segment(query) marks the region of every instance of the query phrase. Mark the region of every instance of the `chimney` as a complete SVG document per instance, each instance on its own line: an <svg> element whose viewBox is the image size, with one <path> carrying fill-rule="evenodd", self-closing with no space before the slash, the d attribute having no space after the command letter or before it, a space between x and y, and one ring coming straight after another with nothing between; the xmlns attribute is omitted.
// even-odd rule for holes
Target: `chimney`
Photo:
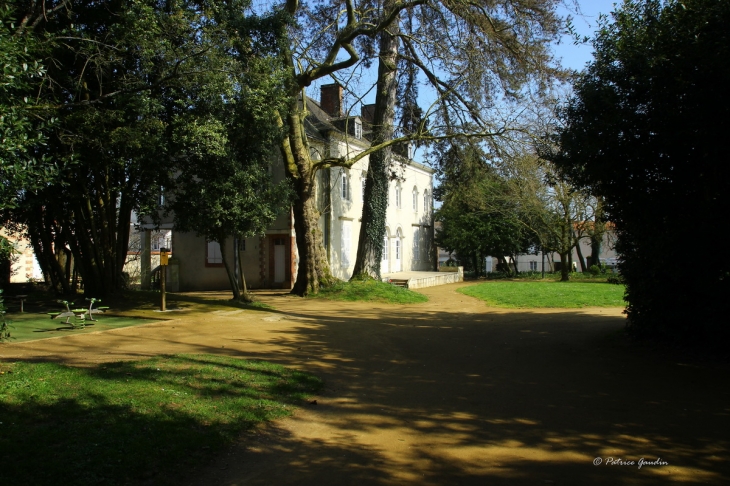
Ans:
<svg viewBox="0 0 730 486"><path fill-rule="evenodd" d="M321 85L321 96L320 105L323 111L325 111L329 116L337 118L342 117L342 100L343 90L342 86L337 83Z"/></svg>
<svg viewBox="0 0 730 486"><path fill-rule="evenodd" d="M372 125L374 117L376 104L362 105L361 118L364 124Z"/></svg>

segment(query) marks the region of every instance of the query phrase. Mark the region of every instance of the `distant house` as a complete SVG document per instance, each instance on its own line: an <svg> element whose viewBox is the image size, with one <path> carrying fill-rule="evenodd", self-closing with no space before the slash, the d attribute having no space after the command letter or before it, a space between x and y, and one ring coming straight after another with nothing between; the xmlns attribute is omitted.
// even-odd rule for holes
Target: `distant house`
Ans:
<svg viewBox="0 0 730 486"><path fill-rule="evenodd" d="M390 183L382 265L382 274L414 270L431 270L435 268L433 241L433 170L412 160L410 146L394 150L392 169L394 176ZM321 215L319 223L324 235L324 242L332 273L340 279L350 279L354 267L364 199L364 189L369 160L367 156L348 168L321 169L316 176L316 201ZM346 154L355 155L370 147L369 126L372 119L373 105L364 106L360 116L345 116L342 112L342 87L337 84L321 86L321 103L306 98L308 114L306 129L315 159L326 153L334 157ZM237 243L247 284L251 288L292 288L297 274L298 259L292 213L279 215L263 236L243 239ZM173 231L171 241L174 254L168 273L168 288L173 291L212 290L228 289L230 285L222 262L220 248L216 242L210 242L192 233ZM285 178L283 162L276 159L272 172L275 182ZM151 237L151 225L143 225L144 233L142 240ZM172 228L172 215L163 220L162 228ZM227 242L227 254L232 255L234 242L231 237Z"/></svg>
<svg viewBox="0 0 730 486"><path fill-rule="evenodd" d="M25 283L31 281L42 281L44 277L41 270L30 243L25 237L14 234L7 234L4 230L0 229L0 236L7 239L10 245L14 248L14 252L11 256L9 262L2 262L7 268L0 269L1 278L11 283Z"/></svg>
<svg viewBox="0 0 730 486"><path fill-rule="evenodd" d="M559 254L551 252L542 253L538 251L536 254L521 254L516 256L518 272L539 272L543 270L543 264L546 272L557 271L562 263ZM616 268L618 255L615 250L616 237L614 226L609 223L603 237L599 261L611 269ZM460 257L455 253L450 253L442 248L438 248L438 266L444 266L448 262L456 264ZM581 238L580 243L581 254L586 261L593 254L589 238ZM496 255L485 258L483 270L487 273L498 271L497 266L497 260ZM580 272L581 268L577 249L573 248L572 253L572 260L575 270ZM509 256L503 256L504 261L513 266L513 258ZM435 222L436 233L440 230L441 222Z"/></svg>
<svg viewBox="0 0 730 486"><path fill-rule="evenodd" d="M613 225L609 224L607 229L603 236L603 240L599 257L599 261L611 268L615 268L618 255L615 250L616 237ZM517 256L517 268L519 272L538 271L542 271L543 267L543 255L539 251L537 254L523 254ZM546 272L558 271L561 264L560 255L556 253L546 252L544 260L544 267ZM580 241L580 248L581 254L586 261L592 254L591 244L589 238L582 238ZM574 269L581 273L581 267L579 261L578 251L574 248L571 255ZM512 262L511 258L507 257L508 261Z"/></svg>

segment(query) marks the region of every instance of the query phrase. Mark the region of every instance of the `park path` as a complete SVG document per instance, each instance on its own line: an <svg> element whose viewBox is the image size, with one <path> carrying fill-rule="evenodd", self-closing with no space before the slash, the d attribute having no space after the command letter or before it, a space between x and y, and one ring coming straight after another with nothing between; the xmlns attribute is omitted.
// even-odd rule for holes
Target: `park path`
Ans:
<svg viewBox="0 0 730 486"><path fill-rule="evenodd" d="M187 485L333 485L552 484L559 485L730 484L730 467L726 462L730 448L730 371L724 367L680 362L669 355L631 346L620 333L625 323L620 309L525 311L488 308L481 302L456 292L459 284L423 289L430 302L404 306L305 300L274 292L261 292L258 297L276 310L214 312L203 317L178 313L171 321L108 332L11 345L3 349L3 357L35 357L84 364L170 353L206 352L269 360L314 373L326 380L325 390L295 415L243 435L237 445L214 462L188 474ZM610 457L626 462L661 458L667 465L605 464ZM598 456L604 463L593 465Z"/></svg>

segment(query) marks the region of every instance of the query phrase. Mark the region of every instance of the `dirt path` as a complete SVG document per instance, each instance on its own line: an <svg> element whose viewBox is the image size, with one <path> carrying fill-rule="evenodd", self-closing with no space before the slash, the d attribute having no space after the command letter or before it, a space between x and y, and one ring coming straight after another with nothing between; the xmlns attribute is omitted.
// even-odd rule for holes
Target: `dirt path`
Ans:
<svg viewBox="0 0 730 486"><path fill-rule="evenodd" d="M229 311L200 316L177 313L170 322L1 347L0 357L35 357L79 364L141 357L163 353L206 352L269 360L318 374L328 383L321 397L295 415L244 436L239 444L217 462L191 474L188 485L298 484L311 485L552 484L559 485L730 484L730 466L726 463L730 449L730 371L725 367L684 364L655 353L637 352L618 333L624 324L620 309L587 309L575 311L507 311L485 307L481 302L454 292L458 285L422 289L432 299L427 304L396 306L304 300L270 292L259 295L277 311ZM668 465L606 464L609 457L626 461L662 459ZM592 464L597 456L604 462L598 466Z"/></svg>

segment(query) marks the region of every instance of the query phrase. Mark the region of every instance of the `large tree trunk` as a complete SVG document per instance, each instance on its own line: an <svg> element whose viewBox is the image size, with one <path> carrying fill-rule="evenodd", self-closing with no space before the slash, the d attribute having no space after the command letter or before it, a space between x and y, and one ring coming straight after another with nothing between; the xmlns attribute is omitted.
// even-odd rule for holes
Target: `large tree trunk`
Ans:
<svg viewBox="0 0 730 486"><path fill-rule="evenodd" d="M296 100L288 117L288 135L282 143L281 150L284 159L287 175L292 182L296 196L293 206L294 226L299 257L299 263L296 280L291 293L302 296L318 292L320 288L331 285L334 281L329 265L324 247L323 231L319 227L319 214L315 202L315 180L311 158L304 128L305 110Z"/></svg>
<svg viewBox="0 0 730 486"><path fill-rule="evenodd" d="M571 269L570 266L573 264L569 260L569 251L560 253L561 259L561 281L569 281L569 273Z"/></svg>
<svg viewBox="0 0 730 486"><path fill-rule="evenodd" d="M595 234L591 235L591 265L596 265L600 266L600 255L602 248L602 238L603 234L601 232L600 236Z"/></svg>
<svg viewBox="0 0 730 486"><path fill-rule="evenodd" d="M391 148L387 148L374 153L370 156L365 188L365 194L356 260L352 278L371 277L381 279L381 264L384 240L389 182L388 170L390 165ZM372 143L376 145L393 138L394 128L397 82L396 72L399 40L395 35L399 32L397 19L388 31L381 32L377 87L372 130Z"/></svg>

